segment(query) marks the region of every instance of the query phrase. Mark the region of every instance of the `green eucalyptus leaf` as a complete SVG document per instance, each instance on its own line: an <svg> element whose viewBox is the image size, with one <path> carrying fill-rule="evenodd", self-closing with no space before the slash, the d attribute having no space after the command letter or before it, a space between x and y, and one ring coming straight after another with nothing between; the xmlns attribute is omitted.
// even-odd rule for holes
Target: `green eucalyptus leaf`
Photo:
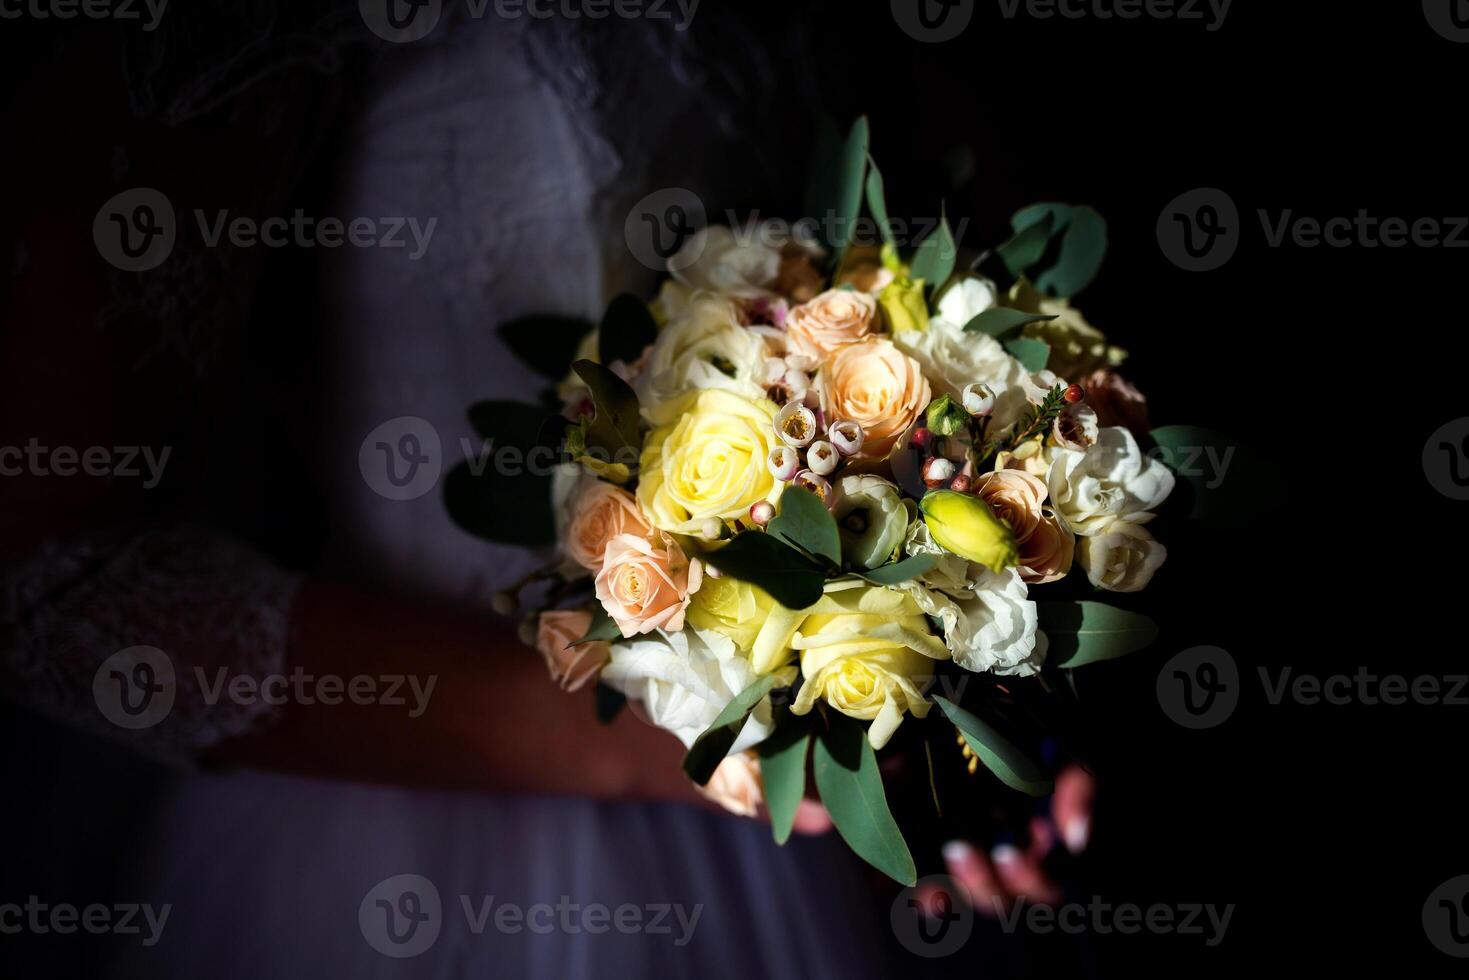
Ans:
<svg viewBox="0 0 1469 980"><path fill-rule="evenodd" d="M930 571L936 563L936 556L929 554L912 555L900 561L857 573L862 578L876 585L889 586L914 579Z"/></svg>
<svg viewBox="0 0 1469 980"><path fill-rule="evenodd" d="M944 697L935 696L934 700L959 730L968 746L986 767L1009 787L1035 797L1048 795L1054 788L1053 781L1033 762L1010 741L992 726Z"/></svg>
<svg viewBox="0 0 1469 980"><path fill-rule="evenodd" d="M611 370L590 360L578 360L572 366L574 371L588 387L595 409L595 416L587 426L586 443L589 449L599 449L609 453L613 462L631 463L636 460L641 444L639 429L639 408L637 398L630 386Z"/></svg>
<svg viewBox="0 0 1469 980"><path fill-rule="evenodd" d="M941 217L938 227L926 237L918 247L910 267L911 278L921 279L932 287L935 293L941 289L952 275L957 261L957 247L946 217Z"/></svg>
<svg viewBox="0 0 1469 980"><path fill-rule="evenodd" d="M759 586L784 607L794 610L803 609L815 603L822 595L825 578L823 570L817 563L786 543L765 532L748 531L738 535L723 547L705 552L701 557L709 564L732 577Z"/></svg>
<svg viewBox="0 0 1469 980"><path fill-rule="evenodd" d="M774 733L757 747L763 786L774 838L778 844L784 844L790 835L798 806L805 793L808 754L812 738L810 716L794 716L787 710L780 712Z"/></svg>
<svg viewBox="0 0 1469 980"><path fill-rule="evenodd" d="M595 641L611 642L623 638L620 629L614 620L609 616L601 603L597 601L592 608L592 618L587 633L567 646L572 646Z"/></svg>
<svg viewBox="0 0 1469 980"><path fill-rule="evenodd" d="M896 242L886 204L883 178L875 162L869 154L866 184L866 199L868 208L877 222L884 243L896 247Z"/></svg>
<svg viewBox="0 0 1469 980"><path fill-rule="evenodd" d="M973 317L963 328L964 332L981 333L1000 339L1010 339L1018 335L1020 330L1030 323L1054 320L1056 315L1036 314L1006 307L993 307Z"/></svg>
<svg viewBox="0 0 1469 980"><path fill-rule="evenodd" d="M1049 211L1043 211L1032 216L1026 224L1020 224L1020 215L1027 213L1023 211L1012 220L1013 236L995 250L1003 262L1010 275L1018 278L1031 266L1040 261L1047 249L1055 219Z"/></svg>
<svg viewBox="0 0 1469 980"><path fill-rule="evenodd" d="M1018 337L1005 341L1003 345L1006 351L1023 365L1027 371L1033 374L1044 369L1049 359L1050 353L1050 346L1043 341L1030 338Z"/></svg>
<svg viewBox="0 0 1469 980"><path fill-rule="evenodd" d="M1053 234L1062 232L1057 263L1039 274L1035 281L1036 287L1053 296L1064 298L1072 297L1083 290L1093 281L1101 266L1107 247L1107 225L1105 219L1090 206L1070 208L1068 221L1054 229Z"/></svg>
<svg viewBox="0 0 1469 980"><path fill-rule="evenodd" d="M1045 601L1037 603L1040 626L1049 642L1046 658L1047 665L1071 668L1122 656L1152 645L1158 634L1158 626L1148 617L1095 601L1058 602Z"/></svg>
<svg viewBox="0 0 1469 980"><path fill-rule="evenodd" d="M820 735L814 748L813 770L819 795L840 835L858 856L899 883L910 886L916 883L916 869L910 851L889 809L874 753L862 725L844 715L831 711L829 728Z"/></svg>
<svg viewBox="0 0 1469 980"><path fill-rule="evenodd" d="M1241 525L1256 519L1260 513L1276 505L1281 496L1271 492L1267 482L1272 469L1255 451L1227 434L1194 426L1174 425L1155 429L1149 434L1153 444L1148 454L1169 466L1179 480L1165 507L1185 514L1190 518L1223 525Z"/></svg>
<svg viewBox="0 0 1469 980"><path fill-rule="evenodd" d="M821 558L833 565L840 565L840 538L835 520L823 502L815 493L802 487L790 486L782 492L779 502L778 514L768 524L767 533L814 556Z"/></svg>
<svg viewBox="0 0 1469 980"><path fill-rule="evenodd" d="M761 677L730 701L711 724L695 741L685 756L683 767L687 775L700 786L706 784L734 744L748 716L760 702L778 683L778 677L772 673Z"/></svg>

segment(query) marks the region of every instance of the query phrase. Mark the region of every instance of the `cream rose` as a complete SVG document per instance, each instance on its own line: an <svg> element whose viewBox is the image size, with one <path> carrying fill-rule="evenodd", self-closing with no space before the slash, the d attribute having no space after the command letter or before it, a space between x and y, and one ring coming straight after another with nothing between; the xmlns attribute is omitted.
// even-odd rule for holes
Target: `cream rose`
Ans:
<svg viewBox="0 0 1469 980"><path fill-rule="evenodd" d="M706 291L744 298L768 295L779 273L781 252L766 241L772 236L760 227L745 229L738 235L729 227L717 225L699 229L668 262L670 272L678 282L693 291Z"/></svg>
<svg viewBox="0 0 1469 980"><path fill-rule="evenodd" d="M789 350L820 361L840 347L857 342L872 332L877 317L878 302L872 295L849 289L831 289L790 310L785 321Z"/></svg>
<svg viewBox="0 0 1469 980"><path fill-rule="evenodd" d="M735 306L728 300L702 293L662 329L651 351L636 388L643 416L656 427L674 420L673 408L681 397L692 391L715 389L727 390L748 398L763 397L768 352L763 339L737 322Z"/></svg>
<svg viewBox="0 0 1469 980"><path fill-rule="evenodd" d="M540 614L537 633L537 647L545 662L552 679L568 692L577 691L597 674L610 658L610 645L602 641L592 641L571 645L586 634L591 625L592 615L589 610L548 610Z"/></svg>
<svg viewBox="0 0 1469 980"><path fill-rule="evenodd" d="M1142 524L1153 518L1152 511L1162 503L1173 489L1174 477L1164 464L1143 454L1129 430L1113 427L1101 429L1097 442L1083 452L1053 447L1047 479L1051 502L1056 512L1076 534L1085 537L1100 533L1117 521Z"/></svg>
<svg viewBox="0 0 1469 980"><path fill-rule="evenodd" d="M1079 561L1093 585L1105 590L1120 592L1135 592L1145 588L1166 558L1166 549L1140 524L1117 520L1099 534L1082 539L1079 550Z"/></svg>
<svg viewBox="0 0 1469 980"><path fill-rule="evenodd" d="M613 645L610 660L600 679L635 702L641 714L655 726L672 732L686 746L691 746L733 698L758 679L750 663L725 635L692 628L676 632L659 631ZM769 736L773 729L771 705L767 696L749 716L730 750L732 755L753 747Z"/></svg>
<svg viewBox="0 0 1469 980"><path fill-rule="evenodd" d="M697 559L689 560L671 536L664 534L655 542L633 534L621 534L607 542L602 568L595 578L596 595L625 638L659 629L681 630L691 595L699 590L702 576L702 565Z"/></svg>
<svg viewBox="0 0 1469 980"><path fill-rule="evenodd" d="M695 787L705 797L729 812L744 817L757 816L758 808L764 801L763 784L759 762L754 752L746 751L726 757L718 766L706 785Z"/></svg>
<svg viewBox="0 0 1469 980"><path fill-rule="evenodd" d="M1012 529L1019 552L1018 570L1023 581L1032 584L1044 584L1064 577L1070 569L1074 550L1074 536L1052 515L1046 513L1043 507L1047 494L1046 484L1040 478L1020 470L1000 470L981 475L974 483L974 492L989 505L992 511Z"/></svg>
<svg viewBox="0 0 1469 980"><path fill-rule="evenodd" d="M602 480L588 478L568 500L570 518L563 536L567 555L580 566L594 573L601 571L608 542L622 534L646 537L653 529L644 518L632 493Z"/></svg>
<svg viewBox="0 0 1469 980"><path fill-rule="evenodd" d="M761 500L776 501L782 488L768 469L767 459L776 442L774 423L777 406L765 399L747 399L721 389L688 394L676 404L671 424L653 430L644 442L637 499L644 514L656 528L676 534L700 536L709 521L730 521L747 516L751 504Z"/></svg>
<svg viewBox="0 0 1469 980"><path fill-rule="evenodd" d="M696 628L714 631L729 637L740 650L750 650L762 625L776 605L775 600L758 587L727 575L719 578L705 577L689 608L687 616L689 624Z"/></svg>
<svg viewBox="0 0 1469 980"><path fill-rule="evenodd" d="M827 418L854 421L864 429L866 436L858 458L884 460L896 442L928 406L931 395L930 386L919 364L884 338L869 336L860 342L840 347L822 369L819 385Z"/></svg>

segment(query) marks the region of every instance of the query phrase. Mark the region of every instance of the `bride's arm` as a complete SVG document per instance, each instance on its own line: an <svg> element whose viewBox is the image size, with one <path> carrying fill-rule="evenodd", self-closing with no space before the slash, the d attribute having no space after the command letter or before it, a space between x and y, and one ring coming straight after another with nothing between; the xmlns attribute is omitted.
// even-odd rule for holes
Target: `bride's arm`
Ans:
<svg viewBox="0 0 1469 980"><path fill-rule="evenodd" d="M385 693L392 677L406 677L395 692L404 704L305 703L293 697L269 729L222 743L207 758L211 761L271 768L314 775L452 788L702 801L680 769L682 746L671 735L642 722L625 710L610 728L596 720L590 687L568 695L551 684L540 657L519 642L513 624L496 617L403 602L338 585L311 581L297 595L287 654L286 672L310 677L373 678L376 692Z"/></svg>

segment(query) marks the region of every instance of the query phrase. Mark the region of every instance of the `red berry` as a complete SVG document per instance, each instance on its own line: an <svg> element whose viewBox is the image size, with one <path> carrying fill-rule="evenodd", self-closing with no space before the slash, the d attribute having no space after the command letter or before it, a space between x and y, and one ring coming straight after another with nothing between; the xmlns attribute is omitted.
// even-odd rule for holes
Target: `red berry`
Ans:
<svg viewBox="0 0 1469 980"><path fill-rule="evenodd" d="M932 443L932 431L925 427L921 427L914 430L911 439L911 444L915 447L922 449L926 448Z"/></svg>
<svg viewBox="0 0 1469 980"><path fill-rule="evenodd" d="M949 489L961 493L966 493L970 491L971 487L971 479L967 474L961 473L954 477L950 485Z"/></svg>
<svg viewBox="0 0 1469 980"><path fill-rule="evenodd" d="M1064 397L1065 401L1070 404L1075 404L1081 402L1086 396L1086 391L1080 384L1072 384L1065 390Z"/></svg>

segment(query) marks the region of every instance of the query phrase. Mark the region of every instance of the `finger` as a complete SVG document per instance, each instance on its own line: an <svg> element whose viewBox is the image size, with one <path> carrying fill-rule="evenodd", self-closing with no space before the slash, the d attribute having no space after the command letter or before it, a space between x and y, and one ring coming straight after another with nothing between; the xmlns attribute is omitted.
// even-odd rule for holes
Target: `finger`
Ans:
<svg viewBox="0 0 1469 980"><path fill-rule="evenodd" d="M833 828L833 823L828 812L823 805L814 800L802 799L797 806L793 823L793 830L797 833L809 836L818 836L830 832Z"/></svg>
<svg viewBox="0 0 1469 980"><path fill-rule="evenodd" d="M1078 766L1069 766L1057 776L1055 790L1052 801L1052 817L1066 847L1073 854L1080 854L1087 846L1096 791L1096 779Z"/></svg>
<svg viewBox="0 0 1469 980"><path fill-rule="evenodd" d="M1030 843L1026 850L1026 854L1035 861L1040 862L1050 853L1057 843L1057 835L1051 821L1041 816L1033 816L1030 822Z"/></svg>
<svg viewBox="0 0 1469 980"><path fill-rule="evenodd" d="M1036 903L1053 904L1060 902L1061 894L1059 887L1044 873L1039 862L1012 845L1000 844L991 851L991 861L1004 888L1015 895Z"/></svg>
<svg viewBox="0 0 1469 980"><path fill-rule="evenodd" d="M953 840L944 845L942 852L949 875L959 883L967 893L970 903L978 912L989 917L997 916L1011 897L1000 882L989 862L978 850L965 841Z"/></svg>

